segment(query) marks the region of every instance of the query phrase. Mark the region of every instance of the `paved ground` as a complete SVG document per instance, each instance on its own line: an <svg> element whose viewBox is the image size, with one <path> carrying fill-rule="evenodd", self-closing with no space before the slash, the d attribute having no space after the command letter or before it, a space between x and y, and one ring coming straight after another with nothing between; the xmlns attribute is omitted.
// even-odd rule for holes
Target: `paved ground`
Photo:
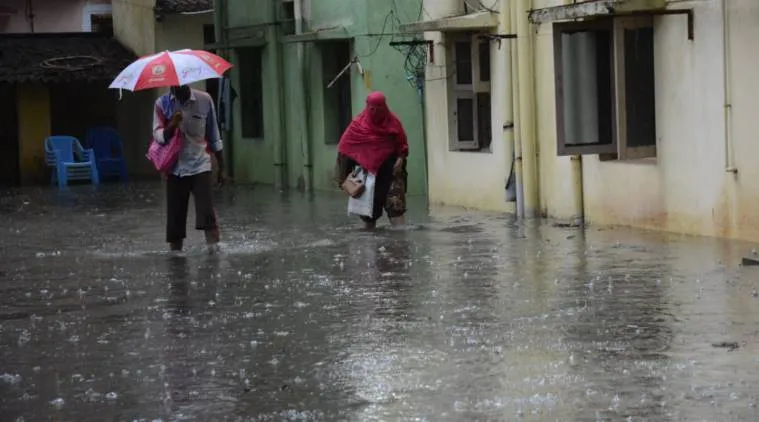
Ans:
<svg viewBox="0 0 759 422"><path fill-rule="evenodd" d="M193 232L187 254L176 258L163 253L163 212L159 184L100 188L80 187L65 195L46 188L1 194L0 203L0 410L0 421L271 420L414 420L443 421L503 420L566 421L627 420L756 420L759 391L758 351L759 303L754 293L758 274L735 266L750 245L637 231L557 228L548 223L520 225L507 218L440 208L430 215L416 203L410 230L363 232L346 215L342 196L284 196L263 190L230 189L219 198L225 241L223 255L209 258L201 249L202 235Z"/></svg>

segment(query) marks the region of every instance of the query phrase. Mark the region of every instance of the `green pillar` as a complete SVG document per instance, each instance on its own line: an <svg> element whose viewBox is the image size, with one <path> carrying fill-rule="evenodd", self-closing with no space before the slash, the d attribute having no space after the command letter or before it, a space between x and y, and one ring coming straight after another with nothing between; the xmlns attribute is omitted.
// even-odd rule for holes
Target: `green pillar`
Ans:
<svg viewBox="0 0 759 422"><path fill-rule="evenodd" d="M269 25L266 30L267 50L266 70L269 76L268 81L271 85L269 103L271 107L271 114L274 124L271 125L271 133L266 134L273 142L275 181L276 189L285 190L289 187L287 176L287 159L286 114L283 100L284 96L283 50L279 35L279 27L275 25ZM271 9L271 22L277 21L277 1L275 0L269 5Z"/></svg>

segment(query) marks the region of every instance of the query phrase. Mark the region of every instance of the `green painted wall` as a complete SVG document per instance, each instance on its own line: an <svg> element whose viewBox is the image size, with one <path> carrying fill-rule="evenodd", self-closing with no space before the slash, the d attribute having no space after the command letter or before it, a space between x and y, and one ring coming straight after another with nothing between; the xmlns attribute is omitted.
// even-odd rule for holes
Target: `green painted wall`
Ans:
<svg viewBox="0 0 759 422"><path fill-rule="evenodd" d="M262 139L242 139L239 123L242 118L239 98L235 103L231 138L235 179L242 181L281 185L293 188L335 189L332 179L336 153L336 139L327 140L329 131L324 118L335 111L325 105L326 84L336 75L324 75L322 64L324 44L320 42L298 43L285 43L279 27L268 24L276 20L275 0L226 0L229 19L229 39L238 44L246 42L243 34L265 32L263 61L264 117L264 135ZM426 191L426 177L422 109L418 92L407 80L403 64L406 57L388 44L393 39L409 39L396 35L398 22L404 23L419 20L420 0L321 0L306 2L306 30L344 26L352 45L352 55L357 55L365 73L363 78L354 66L350 74L353 116L363 109L366 95L372 90L381 90L386 94L391 108L401 119L409 136L410 150L409 163L409 195L423 195ZM236 67L231 72L234 86L239 88L240 71ZM253 37L249 39L251 44L261 41ZM235 54L230 54L232 61L236 63Z"/></svg>

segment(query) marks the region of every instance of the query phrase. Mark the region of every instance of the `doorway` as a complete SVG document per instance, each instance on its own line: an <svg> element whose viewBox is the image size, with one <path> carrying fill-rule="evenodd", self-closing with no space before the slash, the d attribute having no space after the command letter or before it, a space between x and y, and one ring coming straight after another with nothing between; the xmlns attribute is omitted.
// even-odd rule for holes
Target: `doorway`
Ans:
<svg viewBox="0 0 759 422"><path fill-rule="evenodd" d="M0 155L0 186L18 186L20 183L18 132L18 119L16 86L11 84L0 83L0 116L3 116L3 124L0 124L0 147L4 153Z"/></svg>

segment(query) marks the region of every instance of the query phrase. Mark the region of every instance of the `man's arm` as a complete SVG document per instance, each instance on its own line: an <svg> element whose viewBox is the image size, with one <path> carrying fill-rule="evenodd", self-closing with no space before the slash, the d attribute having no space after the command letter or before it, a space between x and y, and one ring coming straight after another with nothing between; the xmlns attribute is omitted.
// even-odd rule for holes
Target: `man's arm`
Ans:
<svg viewBox="0 0 759 422"><path fill-rule="evenodd" d="M165 114L161 107L161 100L160 98L155 101L154 105L153 122L152 129L153 137L157 142L164 145L167 141L164 136L167 128L166 127L168 123L167 119L165 118Z"/></svg>
<svg viewBox="0 0 759 422"><path fill-rule="evenodd" d="M154 106L153 125L153 136L156 141L161 144L167 144L174 134L181 119L181 113L179 112L170 119L166 118L166 112L163 108L163 97L159 97L156 101Z"/></svg>
<svg viewBox="0 0 759 422"><path fill-rule="evenodd" d="M225 166L223 154L223 143L220 134L215 107L209 95L210 107L206 117L206 138L211 149L214 153L218 164L220 177L224 174Z"/></svg>

